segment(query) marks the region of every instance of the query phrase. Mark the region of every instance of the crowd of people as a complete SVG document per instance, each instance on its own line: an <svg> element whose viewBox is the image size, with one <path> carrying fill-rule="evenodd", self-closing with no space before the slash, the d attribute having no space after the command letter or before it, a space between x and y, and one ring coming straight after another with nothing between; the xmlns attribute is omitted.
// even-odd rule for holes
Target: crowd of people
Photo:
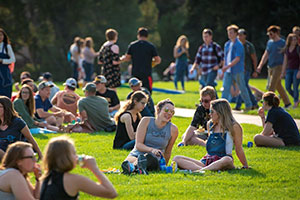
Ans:
<svg viewBox="0 0 300 200"><path fill-rule="evenodd" d="M286 41L280 37L280 27L273 25L267 29L269 40L261 60L258 65L254 45L247 40L247 31L231 24L227 29L228 39L223 48L213 40L213 31L206 27L202 33L203 43L198 50L192 67L188 71L189 42L185 34L179 37L173 50L175 71L174 85L177 90L177 81L181 81L181 88L185 91L184 76L197 70L201 77L200 103L197 107L191 123L186 130L177 146L197 145L206 147L207 154L199 160L181 155L171 156L172 150L179 134L177 126L171 122L175 112L175 105L169 98L158 102L155 109L152 97L152 67L162 62L154 45L148 41L148 30L142 27L137 30L137 41L131 42L125 55L119 57L118 32L112 28L104 32L107 40L96 53L94 49L92 37L83 39L76 37L70 48L70 63L73 69L73 78L68 78L64 84L65 88L61 91L53 82L52 74L48 71L42 75L40 83L36 86L29 72L21 72L20 83L15 84L16 93L12 93L12 80L9 64L15 62L14 54L8 37L4 30L0 29L0 159L0 199L4 198L9 199L25 197L29 199L77 199L80 191L96 196L110 198L116 197L117 193L112 184L99 169L94 158L90 156L77 156L74 142L66 136L55 137L48 142L43 155L37 143L32 135L36 129L47 130L51 132L74 132L91 133L101 131L116 132L112 148L130 150L126 159L120 164L124 174L146 174L150 171L160 170L162 160L167 165L171 161L174 170L181 169L190 170L196 173L206 170L226 170L235 168L232 154L233 147L242 167L248 170L249 166L243 148L243 129L233 116L229 102L235 99L236 105L235 109L240 111L241 103L245 102L245 111L258 109L258 101L252 93L256 89L249 85L250 77L256 77L268 60L268 91L262 95L262 107L257 111L262 121L263 131L253 137L256 146L279 147L294 145L300 146L300 137L298 128L290 114L285 109L291 106L288 96L281 84L281 78L286 77L286 89L293 98L295 109L299 103L300 61L300 27L294 27L293 33L289 34ZM127 102L121 107L116 88L121 86L120 63L132 61L132 78L128 81L131 91L127 97ZM95 182L84 176L70 173L78 163L92 172L100 183ZM222 98L218 99L215 80L218 76L223 79ZM94 61L97 56L101 69L101 75L93 76ZM78 81L83 77L85 81L83 89L84 97L77 95ZM37 184L32 185L27 175L33 171ZM284 103L284 109L280 107L280 98L274 93L277 89ZM35 161L43 159L43 175L40 166ZM233 96L232 89L239 91Z"/></svg>

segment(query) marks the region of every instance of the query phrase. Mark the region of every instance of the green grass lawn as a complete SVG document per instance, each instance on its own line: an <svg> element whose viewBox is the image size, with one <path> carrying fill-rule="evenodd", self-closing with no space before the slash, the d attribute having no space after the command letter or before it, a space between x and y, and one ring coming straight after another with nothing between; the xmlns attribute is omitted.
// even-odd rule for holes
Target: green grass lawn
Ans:
<svg viewBox="0 0 300 200"><path fill-rule="evenodd" d="M195 109L195 103L199 103L199 85L198 81L189 81L185 83L186 93L182 94L168 94L160 92L153 92L152 97L155 104L161 100L166 98L170 98L174 102L176 107L187 108ZM251 79L250 84L263 91L266 92L266 88L267 80L265 79ZM160 82L154 82L153 88L154 87L168 89L174 89L174 82L166 82L158 81ZM127 87L121 87L117 89L118 97L119 95L120 100L125 100L127 96L131 89ZM300 119L300 106L296 109L289 109L288 112L295 118ZM221 97L221 93L220 89L222 86L222 81L218 81L218 84L216 88L218 93L218 97ZM84 92L80 89L75 91L81 96L84 96ZM247 113L247 114L256 115L258 111L254 110ZM62 83L58 83L58 86L63 89ZM290 100L293 105L293 98L289 95ZM231 103L231 107L233 108L235 107L235 103ZM280 106L284 106L282 100ZM284 87L284 80L282 80L282 84ZM259 106L263 105L259 101ZM243 109L245 105L243 103L242 108Z"/></svg>
<svg viewBox="0 0 300 200"><path fill-rule="evenodd" d="M252 169L248 170L233 170L221 172L207 172L203 175L176 173L177 174L151 173L148 176L144 175L138 175L128 176L120 174L109 174L107 175L115 187L119 195L117 199L219 199L300 199L300 147L288 147L275 149L265 148L247 148L247 142L252 141L255 134L261 131L261 127L246 124L242 124L244 131L244 138L243 145L248 162ZM95 157L100 168L105 169L113 167L119 169L122 162L130 151L112 149L113 140L115 133L109 133L101 132L96 134L73 133L69 135L75 142L78 154L84 154L91 155ZM199 159L207 152L204 147L189 146L178 148L174 146L171 158L177 155L184 155ZM191 118L186 118L174 117L172 121L179 129L179 136L175 145L180 141L183 133L190 123ZM42 150L50 138L59 134L42 134L34 136ZM81 174L96 180L89 170L77 168L72 172ZM81 193L79 199L97 199L88 195ZM233 150L234 156L235 166L241 166ZM194 98L197 99L197 94Z"/></svg>

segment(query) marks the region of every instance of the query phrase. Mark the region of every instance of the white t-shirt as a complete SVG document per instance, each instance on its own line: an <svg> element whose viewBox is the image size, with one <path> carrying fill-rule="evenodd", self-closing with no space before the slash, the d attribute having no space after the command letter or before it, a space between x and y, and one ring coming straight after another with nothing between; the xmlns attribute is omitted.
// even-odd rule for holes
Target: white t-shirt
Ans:
<svg viewBox="0 0 300 200"><path fill-rule="evenodd" d="M5 64L10 64L16 61L14 53L10 44L7 44L7 53L5 48L3 52L4 45L4 42L1 42L0 45L0 50L1 54L2 52L6 53L8 54L10 58L8 59L2 59L2 63Z"/></svg>

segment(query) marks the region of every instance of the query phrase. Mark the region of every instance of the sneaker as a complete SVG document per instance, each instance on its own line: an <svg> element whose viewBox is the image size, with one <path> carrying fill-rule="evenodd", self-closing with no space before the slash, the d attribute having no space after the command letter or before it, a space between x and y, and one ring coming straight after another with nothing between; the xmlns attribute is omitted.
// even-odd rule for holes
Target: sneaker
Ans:
<svg viewBox="0 0 300 200"><path fill-rule="evenodd" d="M128 161L126 159L121 165L121 166L123 170L123 174L130 175L134 170L134 165Z"/></svg>
<svg viewBox="0 0 300 200"><path fill-rule="evenodd" d="M144 174L148 175L148 173L146 169L147 169L147 158L143 155L139 155L138 158L137 169L138 167L137 172L139 174Z"/></svg>
<svg viewBox="0 0 300 200"><path fill-rule="evenodd" d="M292 105L291 103L288 104L284 106L285 109L289 109Z"/></svg>
<svg viewBox="0 0 300 200"><path fill-rule="evenodd" d="M177 144L177 147L180 147L185 146L183 142L181 142Z"/></svg>

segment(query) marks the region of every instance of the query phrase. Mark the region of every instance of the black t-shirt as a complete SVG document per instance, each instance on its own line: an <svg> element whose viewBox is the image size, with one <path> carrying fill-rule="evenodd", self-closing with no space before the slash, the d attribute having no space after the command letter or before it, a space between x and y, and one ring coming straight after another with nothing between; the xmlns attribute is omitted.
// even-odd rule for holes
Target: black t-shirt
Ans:
<svg viewBox="0 0 300 200"><path fill-rule="evenodd" d="M198 126L201 126L207 130L207 123L210 119L209 113L209 109L206 109L202 106L204 105L199 105L201 106L198 106L194 114L193 119L191 123L191 126L198 128L200 127Z"/></svg>
<svg viewBox="0 0 300 200"><path fill-rule="evenodd" d="M108 88L107 88L105 93L102 94L97 91L96 94L96 96L101 96L103 97L108 101L109 107L112 107L117 105L121 103L120 102L116 92Z"/></svg>
<svg viewBox="0 0 300 200"><path fill-rule="evenodd" d="M140 121L139 115L134 123L132 116L130 112L124 112L118 117L118 121L116 135L114 139L113 148L115 149L119 149L123 147L123 145L131 141L128 135L125 124L120 121L121 116L126 113L129 113L131 117L132 122L132 126L135 133L137 128L137 127Z"/></svg>
<svg viewBox="0 0 300 200"><path fill-rule="evenodd" d="M156 56L158 56L157 51L154 45L151 43L147 41L143 40L138 40L133 42L128 46L127 55L131 55L132 63L132 76L142 77L146 77L151 76L152 70L152 58Z"/></svg>
<svg viewBox="0 0 300 200"><path fill-rule="evenodd" d="M275 134L284 141L285 145L300 145L300 140L299 131L296 124L294 120L289 113L288 113L283 109L280 107L272 107L269 111L266 118L266 123L268 122L272 123Z"/></svg>

